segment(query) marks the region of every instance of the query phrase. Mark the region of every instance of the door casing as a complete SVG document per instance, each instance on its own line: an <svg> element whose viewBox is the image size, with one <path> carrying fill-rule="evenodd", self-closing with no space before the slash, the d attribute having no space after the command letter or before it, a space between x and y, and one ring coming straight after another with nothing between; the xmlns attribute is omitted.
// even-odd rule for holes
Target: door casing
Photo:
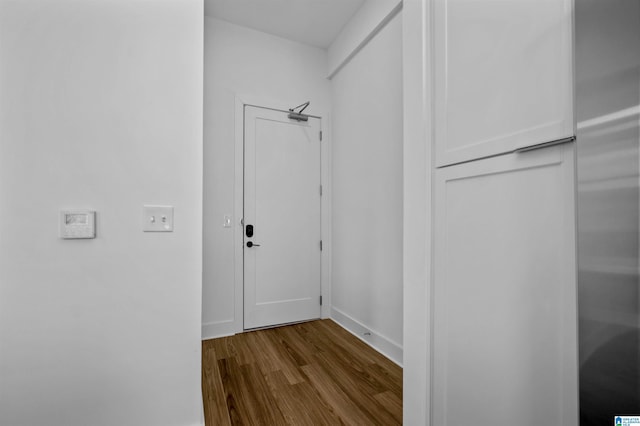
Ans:
<svg viewBox="0 0 640 426"><path fill-rule="evenodd" d="M299 100L285 101L265 99L242 95L236 95L234 122L235 129L234 144L234 201L233 226L234 252L234 333L244 333L244 295L243 276L244 272L243 245L244 241L242 224L244 199L243 189L244 185L244 109L246 105L278 110L286 111L293 106L300 104ZM323 189L323 194L321 206L321 236L323 243L323 249L321 253L321 294L323 298L323 303L321 307L321 318L329 318L331 308L331 222L330 218L331 206L331 198L330 161L331 157L330 144L330 136L326 130L329 127L325 112L314 108L313 115L322 117L320 127L323 134L321 145L321 182Z"/></svg>
<svg viewBox="0 0 640 426"><path fill-rule="evenodd" d="M255 329L320 318L321 306L321 211L322 195L320 189L321 181L320 134L321 118L311 114L306 122L300 122L287 118L288 112L246 105L244 109L244 213L245 240L244 253L244 330ZM253 232L248 236L250 226Z"/></svg>

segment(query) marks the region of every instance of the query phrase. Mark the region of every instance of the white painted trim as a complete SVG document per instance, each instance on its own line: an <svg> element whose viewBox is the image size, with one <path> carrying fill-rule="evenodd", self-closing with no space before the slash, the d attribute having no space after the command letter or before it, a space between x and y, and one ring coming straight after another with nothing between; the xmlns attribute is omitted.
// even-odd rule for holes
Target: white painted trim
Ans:
<svg viewBox="0 0 640 426"><path fill-rule="evenodd" d="M402 367L403 349L401 345L393 341L370 327L363 324L349 315L334 307L331 308L331 319L336 323L389 359L398 365Z"/></svg>
<svg viewBox="0 0 640 426"><path fill-rule="evenodd" d="M243 239L242 235L243 201L243 190L244 180L243 173L244 151L244 107L245 101L240 97L236 96L235 105L234 125L235 129L234 138L234 222L233 227L234 249L234 333L241 333L244 329L244 320L243 316L244 310L243 279Z"/></svg>
<svg viewBox="0 0 640 426"><path fill-rule="evenodd" d="M213 322L209 323L202 324L201 332L202 336L202 340L206 340L211 339L222 337L229 336L236 334L235 329L235 321L232 319L230 320Z"/></svg>
<svg viewBox="0 0 640 426"><path fill-rule="evenodd" d="M323 194L321 204L321 233L323 242L323 246L321 270L321 294L323 298L323 304L321 308L321 319L329 318L331 314L331 287L332 265L332 223L331 219L332 215L332 191L331 168L331 146L330 117L325 118L322 114L321 129L323 133L323 139L321 142L321 183L323 186Z"/></svg>
<svg viewBox="0 0 640 426"><path fill-rule="evenodd" d="M205 423L204 401L204 399L203 398L199 398L201 399L200 406L201 407L200 414L200 419L199 423L197 423L194 425L201 426L206 426ZM201 393L202 395L202 390Z"/></svg>
<svg viewBox="0 0 640 426"><path fill-rule="evenodd" d="M403 11L403 84L404 122L403 131L404 179L403 248L404 313L403 326L404 357L403 362L403 418L406 425L431 425L431 338L432 236L433 224L432 203L433 143L432 120L432 37L431 33L433 0L404 0Z"/></svg>
<svg viewBox="0 0 640 426"><path fill-rule="evenodd" d="M235 100L234 170L234 219L234 293L235 297L234 306L233 333L244 333L243 250L243 239L241 222L243 215L243 196L244 178L243 173L244 151L244 105L251 105L277 109L285 111L300 104L300 100L292 101L268 99L244 95L236 95ZM332 197L331 184L331 141L328 123L330 121L325 111L313 110L310 104L308 112L312 115L320 117L320 128L323 133L323 139L321 143L321 180L323 187L323 195L321 207L321 237L323 241L323 250L321 256L321 294L323 298L323 305L321 309L321 318L329 318L331 309L331 201Z"/></svg>
<svg viewBox="0 0 640 426"><path fill-rule="evenodd" d="M336 39L328 49L328 78L332 79L351 59L357 55L360 50L379 32L385 27L387 23L397 15L402 9L403 4L402 0L368 0L358 11L346 25Z"/></svg>

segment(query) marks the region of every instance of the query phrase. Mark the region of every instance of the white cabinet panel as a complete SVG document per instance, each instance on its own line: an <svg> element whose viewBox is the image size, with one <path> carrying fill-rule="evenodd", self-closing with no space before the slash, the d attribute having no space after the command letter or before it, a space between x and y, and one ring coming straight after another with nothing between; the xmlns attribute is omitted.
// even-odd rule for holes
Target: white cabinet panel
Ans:
<svg viewBox="0 0 640 426"><path fill-rule="evenodd" d="M512 151L515 149L569 137L574 134L572 68L573 0L435 0L434 45L436 164L442 166Z"/></svg>
<svg viewBox="0 0 640 426"><path fill-rule="evenodd" d="M495 157L440 169L436 171L435 272L433 288L433 424L440 426L516 424L520 426L578 425L577 380L577 334L575 256L574 158L573 143L543 149Z"/></svg>

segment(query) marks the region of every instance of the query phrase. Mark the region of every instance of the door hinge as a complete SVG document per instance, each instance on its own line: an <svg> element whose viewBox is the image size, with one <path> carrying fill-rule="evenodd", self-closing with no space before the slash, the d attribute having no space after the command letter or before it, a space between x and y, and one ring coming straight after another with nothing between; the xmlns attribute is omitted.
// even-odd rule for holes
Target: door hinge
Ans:
<svg viewBox="0 0 640 426"><path fill-rule="evenodd" d="M322 252L323 248L323 243L321 239L320 241L320 249Z"/></svg>
<svg viewBox="0 0 640 426"><path fill-rule="evenodd" d="M321 131L319 131L319 138L321 142L323 139L323 132Z"/></svg>
<svg viewBox="0 0 640 426"><path fill-rule="evenodd" d="M321 307L323 304L323 297L324 296L320 295L319 300Z"/></svg>
<svg viewBox="0 0 640 426"><path fill-rule="evenodd" d="M323 189L322 185L320 185L319 192L320 192L320 196L324 195L323 194Z"/></svg>

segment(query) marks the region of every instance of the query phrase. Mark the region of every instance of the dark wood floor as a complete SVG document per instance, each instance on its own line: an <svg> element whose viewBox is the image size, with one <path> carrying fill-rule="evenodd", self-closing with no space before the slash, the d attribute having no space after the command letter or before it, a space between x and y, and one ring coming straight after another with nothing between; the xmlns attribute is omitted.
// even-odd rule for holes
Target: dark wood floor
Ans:
<svg viewBox="0 0 640 426"><path fill-rule="evenodd" d="M402 369L330 320L321 320L277 328L251 332L203 342L203 365L202 384L206 426L231 425L402 425Z"/></svg>

